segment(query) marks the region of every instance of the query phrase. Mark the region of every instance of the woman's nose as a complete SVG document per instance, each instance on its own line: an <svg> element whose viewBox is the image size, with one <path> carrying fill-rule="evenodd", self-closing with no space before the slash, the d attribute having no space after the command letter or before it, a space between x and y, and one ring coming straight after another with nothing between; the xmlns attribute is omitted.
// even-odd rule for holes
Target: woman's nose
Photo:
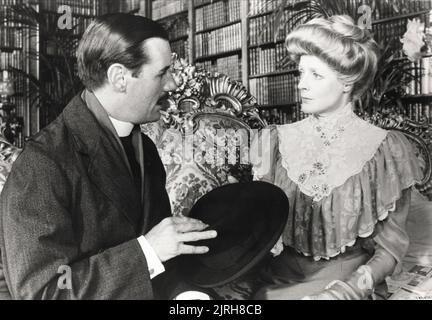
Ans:
<svg viewBox="0 0 432 320"><path fill-rule="evenodd" d="M307 80L304 74L302 76L301 74L299 78L298 89L301 90L307 90L308 88Z"/></svg>

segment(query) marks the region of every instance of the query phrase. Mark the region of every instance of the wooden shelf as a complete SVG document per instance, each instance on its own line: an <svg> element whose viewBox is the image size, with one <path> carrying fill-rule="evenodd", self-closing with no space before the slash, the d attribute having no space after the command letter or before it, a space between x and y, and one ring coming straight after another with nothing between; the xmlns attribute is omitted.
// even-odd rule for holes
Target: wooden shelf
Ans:
<svg viewBox="0 0 432 320"><path fill-rule="evenodd" d="M178 36L168 40L170 41L168 42L173 42L181 40L186 40L188 37L187 33L186 35Z"/></svg>
<svg viewBox="0 0 432 320"><path fill-rule="evenodd" d="M222 28L237 24L241 22L241 20L234 20L236 21L227 22L223 24L217 26L206 28L202 30L196 31L195 34L200 34L213 31L218 29L222 29Z"/></svg>
<svg viewBox="0 0 432 320"><path fill-rule="evenodd" d="M17 47L6 47L0 46L0 51L3 52L12 53L14 51L21 51L24 49Z"/></svg>
<svg viewBox="0 0 432 320"><path fill-rule="evenodd" d="M214 4L220 2L224 0L212 0L210 1L209 1L205 3L198 5L194 6L194 10L204 7L208 5ZM245 1L247 0L242 0ZM192 1L194 0L190 0Z"/></svg>
<svg viewBox="0 0 432 320"><path fill-rule="evenodd" d="M430 94L412 95L406 95L401 97L401 99L410 101L427 100L430 102L432 102L432 93L428 93Z"/></svg>
<svg viewBox="0 0 432 320"><path fill-rule="evenodd" d="M254 14L250 16L248 16L248 19L252 19L257 18L264 16L269 15L275 12L274 10L270 10L272 11L267 11ZM309 0L304 0L306 1L302 1L295 3L295 5L299 5L300 4L309 2ZM292 5L288 5L283 9L286 10L293 6Z"/></svg>
<svg viewBox="0 0 432 320"><path fill-rule="evenodd" d="M95 17L95 15L90 15L86 14L74 13L72 10L72 16L74 17L90 19L94 19ZM41 12L41 14L46 14L60 16L61 14L57 12L49 10L42 9ZM97 12L96 15L98 14Z"/></svg>
<svg viewBox="0 0 432 320"><path fill-rule="evenodd" d="M197 62L199 62L207 60L211 60L219 58L237 54L241 53L241 48L238 48L238 49L227 51L220 53L203 56L198 57L194 60Z"/></svg>
<svg viewBox="0 0 432 320"><path fill-rule="evenodd" d="M298 72L298 69L296 68L292 68L294 69L290 69L284 70L271 72L262 74L254 75L249 76L249 79L262 78L266 77L270 77L275 76L288 74L296 72Z"/></svg>
<svg viewBox="0 0 432 320"><path fill-rule="evenodd" d="M396 20L414 17L424 14L427 14L431 11L429 10L424 10L422 11L411 13L406 14L393 17L389 17L380 19L373 21L372 20L372 25L384 23Z"/></svg>
<svg viewBox="0 0 432 320"><path fill-rule="evenodd" d="M175 18L188 13L188 10L186 9L164 17L158 19L155 21L162 23L168 20L168 21Z"/></svg>
<svg viewBox="0 0 432 320"><path fill-rule="evenodd" d="M274 47L278 44L284 43L286 41L283 39L275 41L274 41L262 43L260 44L249 45L248 48L251 49L265 47Z"/></svg>

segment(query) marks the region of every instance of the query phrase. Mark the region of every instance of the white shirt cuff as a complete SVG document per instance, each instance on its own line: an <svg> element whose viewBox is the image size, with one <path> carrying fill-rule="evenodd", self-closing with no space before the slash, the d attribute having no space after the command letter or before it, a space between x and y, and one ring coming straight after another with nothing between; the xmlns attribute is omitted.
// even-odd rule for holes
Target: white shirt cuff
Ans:
<svg viewBox="0 0 432 320"><path fill-rule="evenodd" d="M154 250L145 238L144 236L139 236L138 241L141 247L146 259L148 267L148 270L150 274L150 279L154 278L165 271L165 269L162 263L158 257Z"/></svg>
<svg viewBox="0 0 432 320"><path fill-rule="evenodd" d="M202 292L196 291L187 291L178 295L173 299L176 300L211 300L209 295L206 294Z"/></svg>

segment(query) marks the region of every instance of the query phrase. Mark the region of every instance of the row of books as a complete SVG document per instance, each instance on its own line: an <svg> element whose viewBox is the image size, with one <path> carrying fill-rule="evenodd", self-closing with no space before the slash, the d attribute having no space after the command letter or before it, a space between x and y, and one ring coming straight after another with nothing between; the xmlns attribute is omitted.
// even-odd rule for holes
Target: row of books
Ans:
<svg viewBox="0 0 432 320"><path fill-rule="evenodd" d="M23 69L24 67L24 55L22 51L5 52L3 51L1 52L0 53L0 70L4 70L8 69L12 67L19 69Z"/></svg>
<svg viewBox="0 0 432 320"><path fill-rule="evenodd" d="M267 73L274 72L281 69L282 61L286 58L287 54L286 49L283 43L279 43L273 48L268 48L264 49L260 48L254 48L249 50L249 57L250 75L257 75Z"/></svg>
<svg viewBox="0 0 432 320"><path fill-rule="evenodd" d="M162 19L168 16L173 15L179 12L186 11L188 8L188 0L154 0L152 3L152 9L153 19L157 20Z"/></svg>
<svg viewBox="0 0 432 320"><path fill-rule="evenodd" d="M261 109L260 112L261 117L269 124L276 124L278 125L291 123L299 121L305 119L308 115L304 113L301 109L300 103L295 105L288 105L284 107L276 108L271 108Z"/></svg>
<svg viewBox="0 0 432 320"><path fill-rule="evenodd" d="M1 50L5 51L8 50L15 50L22 49L23 45L23 37L22 35L24 31L16 26L17 25L10 25L6 26L0 26L0 44Z"/></svg>
<svg viewBox="0 0 432 320"><path fill-rule="evenodd" d="M275 0L271 1L265 0L249 0L249 9L248 16L250 17L259 14L268 13L266 12L271 12L277 9L282 5L286 3L288 3L287 4L296 2L297 1Z"/></svg>
<svg viewBox="0 0 432 320"><path fill-rule="evenodd" d="M20 20L18 16L12 9L12 5L17 5L22 3L22 0L1 0L0 5L0 47L4 50L12 50L21 49L23 45L23 38L22 36L23 32L21 24L18 21Z"/></svg>
<svg viewBox="0 0 432 320"><path fill-rule="evenodd" d="M43 26L44 30L55 30L59 32L63 32L62 36L67 36L67 34L73 35L78 36L82 35L86 29L90 24L93 20L93 17L89 16L72 16L71 26L72 28L71 30L68 25L62 26L61 24L59 27L59 22L60 14L54 13L47 11L49 12L44 12ZM64 32L68 32L66 34Z"/></svg>
<svg viewBox="0 0 432 320"><path fill-rule="evenodd" d="M359 12L360 7L363 5L367 5L371 10L371 16L372 20L377 20L396 16L411 13L432 9L432 2L428 0L388 0L384 1L368 0L348 0L346 4L349 14L354 17L359 17L364 14L362 11Z"/></svg>
<svg viewBox="0 0 432 320"><path fill-rule="evenodd" d="M363 15L363 11L360 10L362 5L367 5L371 10L371 16L372 20L377 20L390 17L432 9L432 1L426 0L388 0L384 1L368 0L349 0L344 1L348 12L352 17L359 17ZM260 14L273 12L279 10L282 5L287 6L300 2L304 2L304 0L274 0L270 1L266 0L249 0L249 16Z"/></svg>
<svg viewBox="0 0 432 320"><path fill-rule="evenodd" d="M212 31L213 32L197 34L195 37L195 42L196 46L195 51L196 57L200 57L215 54L217 54L229 51L236 50L241 48L241 27L240 23L233 25Z"/></svg>
<svg viewBox="0 0 432 320"><path fill-rule="evenodd" d="M397 56L402 57L404 56L402 49L402 43L399 41L407 30L407 19L402 19L398 20L388 21L381 24L374 24L372 27L374 38L378 43L389 44L391 52L398 52Z"/></svg>
<svg viewBox="0 0 432 320"><path fill-rule="evenodd" d="M298 86L299 78L292 74L286 74L277 76L249 79L249 90L251 95L255 96L260 105L269 106L291 104L300 102L300 96Z"/></svg>
<svg viewBox="0 0 432 320"><path fill-rule="evenodd" d="M210 72L224 74L228 76L234 80L241 80L242 77L241 58L239 55L228 56L230 57L219 58L214 61L208 60L201 63L197 63L196 66L202 68Z"/></svg>
<svg viewBox="0 0 432 320"><path fill-rule="evenodd" d="M26 67L24 63L24 55L22 51L15 51L10 53L6 52L0 52L0 70L12 70L12 68L21 70L25 70ZM26 91L25 87L26 83L25 79L23 75L17 72L11 72L11 77L14 83L14 89L16 93L23 93Z"/></svg>
<svg viewBox="0 0 432 320"><path fill-rule="evenodd" d="M295 19L291 19L294 13L290 11L285 11L279 23L278 24L274 23L275 17L274 15L268 15L256 17L249 20L249 44L253 46L256 45L260 45L275 42L284 41L289 32L293 29L293 24ZM303 21L299 20L299 24Z"/></svg>
<svg viewBox="0 0 432 320"><path fill-rule="evenodd" d="M428 123L432 124L432 102L425 103L421 103L417 102L419 103L406 103L405 106L405 110L406 114L411 120L415 121L420 122L426 119Z"/></svg>
<svg viewBox="0 0 432 320"><path fill-rule="evenodd" d="M420 81L421 85L421 89L420 94L432 94L432 56L423 58L420 60L421 76Z"/></svg>
<svg viewBox="0 0 432 320"><path fill-rule="evenodd" d="M25 4L28 3L28 0L0 0L0 6L3 7L9 7L15 5Z"/></svg>
<svg viewBox="0 0 432 320"><path fill-rule="evenodd" d="M409 65L409 70L413 78L406 88L406 95L413 95L432 94L432 57L424 57L418 62L411 62Z"/></svg>
<svg viewBox="0 0 432 320"><path fill-rule="evenodd" d="M207 4L215 3L216 1L220 1L218 0L193 0L194 7L201 6Z"/></svg>
<svg viewBox="0 0 432 320"><path fill-rule="evenodd" d="M240 1L236 0L229 1L221 1L210 4L200 8L196 9L196 31L199 32L205 29L215 27L222 25L226 23L240 20Z"/></svg>
<svg viewBox="0 0 432 320"><path fill-rule="evenodd" d="M180 58L184 58L185 60L189 60L187 59L188 47L188 43L190 43L186 40L178 40L170 43L171 44L171 48L173 52L177 53L177 54Z"/></svg>
<svg viewBox="0 0 432 320"><path fill-rule="evenodd" d="M39 3L43 11L46 11L58 13L60 6L66 5L71 8L73 14L85 16L92 16L100 14L99 1L97 0L59 0L55 1L51 0L39 0Z"/></svg>

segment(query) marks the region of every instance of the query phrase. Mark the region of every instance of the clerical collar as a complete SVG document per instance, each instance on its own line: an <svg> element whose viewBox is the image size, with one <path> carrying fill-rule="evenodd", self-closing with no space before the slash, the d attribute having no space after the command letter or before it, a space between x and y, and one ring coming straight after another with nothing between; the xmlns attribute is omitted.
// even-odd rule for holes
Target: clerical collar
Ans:
<svg viewBox="0 0 432 320"><path fill-rule="evenodd" d="M110 116L109 117L110 121L112 122L113 126L116 131L117 135L121 138L124 137L129 136L132 131L134 127L134 124L131 123L118 120Z"/></svg>

